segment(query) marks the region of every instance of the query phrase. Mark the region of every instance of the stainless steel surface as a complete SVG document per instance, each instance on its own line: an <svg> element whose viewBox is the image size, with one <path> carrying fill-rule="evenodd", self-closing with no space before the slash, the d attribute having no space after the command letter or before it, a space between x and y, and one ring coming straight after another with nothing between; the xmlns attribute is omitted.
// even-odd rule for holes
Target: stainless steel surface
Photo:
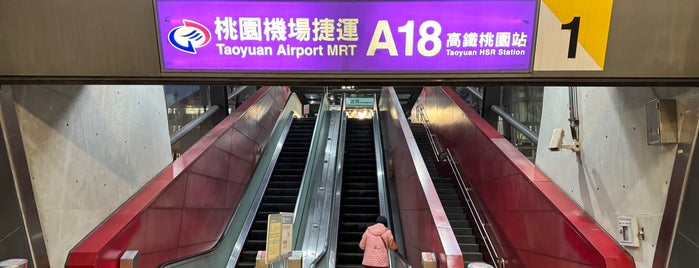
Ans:
<svg viewBox="0 0 699 268"><path fill-rule="evenodd" d="M670 260L670 255L675 238L678 221L680 214L682 197L686 183L689 178L689 161L696 152L696 144L699 131L698 125L699 115L697 109L682 111L682 120L677 148L677 154L675 158L667 192L667 198L659 232L652 267L655 268L666 268Z"/></svg>
<svg viewBox="0 0 699 268"><path fill-rule="evenodd" d="M299 189L299 193L294 210L295 218L293 233L293 241L294 249L301 249L303 240L299 239L305 239L305 231L308 224L308 212L306 204L310 202L309 194L313 184L317 181L313 179L313 174L318 174L323 167L317 161L321 148L325 148L324 144L327 140L322 137L327 137L328 126L326 128L327 116L327 112L329 108L328 96L325 94L319 107L308 155L305 168L302 176L303 180Z"/></svg>
<svg viewBox="0 0 699 268"><path fill-rule="evenodd" d="M219 110L219 106L214 105L210 107L207 111L202 114L198 116L174 133L173 134L170 139L170 144L174 144L177 142L202 123L207 119L213 115Z"/></svg>
<svg viewBox="0 0 699 268"><path fill-rule="evenodd" d="M335 267L334 259L326 253L335 253L337 236L337 226L338 222L341 187L337 185L342 183L338 168L342 167L341 163L343 154L339 149L345 147L340 145L340 140L344 141L344 137L341 138L341 134L344 134L344 125L346 114L342 111L328 111L330 114L330 123L327 138L328 141L325 147L324 162L321 176L316 176L319 183L316 185L318 189L312 197L314 201L311 207L310 221L313 223L307 227L303 247L304 256L303 267L314 267L318 265L321 267Z"/></svg>
<svg viewBox="0 0 699 268"><path fill-rule="evenodd" d="M346 126L347 117L345 111L346 105L344 101L341 110L341 120L337 151L338 152L337 161L335 169L335 186L332 210L330 216L329 232L327 253L325 255L324 263L329 267L334 267L336 263L338 233L339 227L339 221L341 202L342 183L343 179L344 161Z"/></svg>
<svg viewBox="0 0 699 268"><path fill-rule="evenodd" d="M538 139L537 135L533 131L522 124L501 108L495 105L491 105L490 109L495 112L506 121L536 145L538 143Z"/></svg>
<svg viewBox="0 0 699 268"><path fill-rule="evenodd" d="M8 87L0 87L0 126L4 136L7 153L12 170L14 182L16 189L22 216L31 253L33 266L41 268L49 266L49 262L37 207L36 208L35 197L28 166L18 119L16 112L15 103L12 92Z"/></svg>
<svg viewBox="0 0 699 268"><path fill-rule="evenodd" d="M677 131L677 121L676 102L672 99L656 99L646 103L645 107L646 111L646 124L647 144L651 145L658 144L666 144L677 143L678 136Z"/></svg>

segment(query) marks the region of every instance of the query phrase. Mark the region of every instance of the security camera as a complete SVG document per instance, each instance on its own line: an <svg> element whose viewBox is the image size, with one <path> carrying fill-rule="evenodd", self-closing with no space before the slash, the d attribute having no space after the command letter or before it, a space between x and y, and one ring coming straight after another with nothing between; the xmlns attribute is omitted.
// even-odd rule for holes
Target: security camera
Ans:
<svg viewBox="0 0 699 268"><path fill-rule="evenodd" d="M561 148L564 135L564 130L560 128L557 128L553 130L553 132L548 148L551 151L559 151Z"/></svg>
<svg viewBox="0 0 699 268"><path fill-rule="evenodd" d="M564 133L564 129L559 128L555 128L553 132L548 148L551 151L560 151L560 149L569 149L573 151L578 152L580 151L579 142L580 141L575 140L573 145L564 145L563 143Z"/></svg>

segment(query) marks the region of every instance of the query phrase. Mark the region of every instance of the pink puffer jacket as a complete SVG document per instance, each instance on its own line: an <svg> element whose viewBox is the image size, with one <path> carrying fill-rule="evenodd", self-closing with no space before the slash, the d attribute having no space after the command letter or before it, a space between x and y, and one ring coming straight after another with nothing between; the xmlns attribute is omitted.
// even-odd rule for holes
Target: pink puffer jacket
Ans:
<svg viewBox="0 0 699 268"><path fill-rule="evenodd" d="M397 248L392 232L381 223L376 223L375 225L369 226L363 235L359 245L361 249L365 251L362 264L364 265L378 267L389 267L387 247L391 250L396 250Z"/></svg>

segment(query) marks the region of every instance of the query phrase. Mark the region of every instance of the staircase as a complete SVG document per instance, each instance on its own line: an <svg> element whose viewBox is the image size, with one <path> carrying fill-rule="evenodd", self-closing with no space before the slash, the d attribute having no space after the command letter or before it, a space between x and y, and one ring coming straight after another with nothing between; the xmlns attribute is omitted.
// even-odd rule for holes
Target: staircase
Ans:
<svg viewBox="0 0 699 268"><path fill-rule="evenodd" d="M435 162L434 155L427 133L423 125L418 123L412 123L411 129L438 194L462 252L464 261L464 267L467 267L470 262L483 262L483 255L477 242L466 213L467 209L462 204L457 193L457 188L455 187L451 178L444 178L439 176Z"/></svg>
<svg viewBox="0 0 699 268"><path fill-rule="evenodd" d="M268 214L273 214L281 212L293 212L295 207L308 155L314 128L315 118L301 118L293 121L277 161L252 226L249 232L236 267L255 267L255 261L258 251L264 251L265 249Z"/></svg>
<svg viewBox="0 0 699 268"><path fill-rule="evenodd" d="M373 126L371 120L347 119L341 199L340 220L339 224L336 261L336 267L362 267L363 251L358 247L363 233L369 225L373 225L380 212L378 193L376 158L374 144Z"/></svg>

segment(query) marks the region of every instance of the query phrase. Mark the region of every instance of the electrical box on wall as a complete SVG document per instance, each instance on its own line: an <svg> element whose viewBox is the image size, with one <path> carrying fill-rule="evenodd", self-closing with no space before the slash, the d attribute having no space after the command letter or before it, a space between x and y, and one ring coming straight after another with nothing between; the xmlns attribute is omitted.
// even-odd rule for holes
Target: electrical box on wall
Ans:
<svg viewBox="0 0 699 268"><path fill-rule="evenodd" d="M675 100L669 99L656 99L647 103L646 104L646 110L647 142L649 145L660 144L668 144L677 143L677 122L676 105Z"/></svg>
<svg viewBox="0 0 699 268"><path fill-rule="evenodd" d="M617 237L621 245L629 247L640 247L640 240L638 228L638 223L636 217L626 216L619 216L617 221L618 223L618 235Z"/></svg>

